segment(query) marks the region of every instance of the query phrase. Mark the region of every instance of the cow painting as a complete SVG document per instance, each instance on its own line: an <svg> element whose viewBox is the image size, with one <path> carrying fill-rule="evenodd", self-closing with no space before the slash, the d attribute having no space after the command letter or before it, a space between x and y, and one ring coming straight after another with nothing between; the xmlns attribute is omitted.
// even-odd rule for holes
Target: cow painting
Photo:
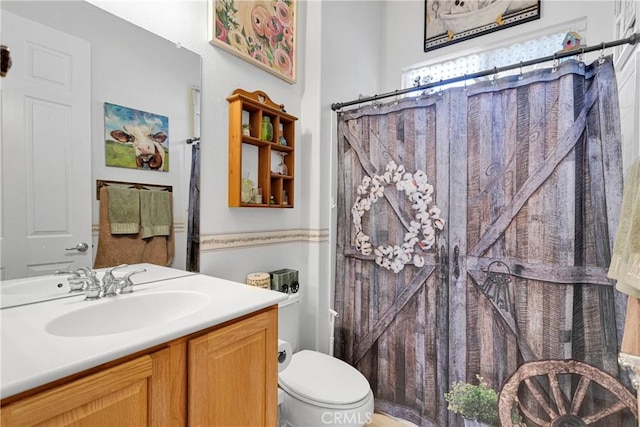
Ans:
<svg viewBox="0 0 640 427"><path fill-rule="evenodd" d="M112 166L161 171L168 171L168 117L162 116L113 104L105 103L105 153L107 166Z"/></svg>
<svg viewBox="0 0 640 427"><path fill-rule="evenodd" d="M123 126L123 130L114 130L109 134L117 141L121 143L130 143L134 146L135 159L137 167L144 169L146 168L155 170L162 169L164 163L165 151L162 143L168 138L164 132L159 132L153 133L152 126Z"/></svg>

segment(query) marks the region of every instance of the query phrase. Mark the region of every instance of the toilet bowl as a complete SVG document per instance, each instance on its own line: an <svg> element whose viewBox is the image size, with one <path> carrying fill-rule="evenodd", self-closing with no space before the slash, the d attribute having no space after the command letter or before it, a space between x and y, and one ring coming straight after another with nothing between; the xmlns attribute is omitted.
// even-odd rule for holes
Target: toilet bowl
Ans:
<svg viewBox="0 0 640 427"><path fill-rule="evenodd" d="M357 369L343 361L320 352L305 350L297 352L298 341L300 294L291 294L287 300L279 304L279 338L288 341L294 349L294 353L288 366L279 373L279 394L283 397L278 412L280 427L307 427L312 426L361 427L371 420L374 410L374 397L368 381Z"/></svg>

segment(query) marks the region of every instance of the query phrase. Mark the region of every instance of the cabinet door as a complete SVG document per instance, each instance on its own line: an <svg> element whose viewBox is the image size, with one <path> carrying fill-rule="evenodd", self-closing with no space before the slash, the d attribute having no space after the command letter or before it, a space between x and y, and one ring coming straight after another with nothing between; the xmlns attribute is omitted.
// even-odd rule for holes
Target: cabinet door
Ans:
<svg viewBox="0 0 640 427"><path fill-rule="evenodd" d="M71 382L15 402L2 408L2 424L9 426L39 425L44 426L146 426L148 417L147 402L148 380L152 373L152 363L149 355L139 358Z"/></svg>
<svg viewBox="0 0 640 427"><path fill-rule="evenodd" d="M276 426L277 419L277 306L203 336L189 341L189 400L189 426L244 426Z"/></svg>

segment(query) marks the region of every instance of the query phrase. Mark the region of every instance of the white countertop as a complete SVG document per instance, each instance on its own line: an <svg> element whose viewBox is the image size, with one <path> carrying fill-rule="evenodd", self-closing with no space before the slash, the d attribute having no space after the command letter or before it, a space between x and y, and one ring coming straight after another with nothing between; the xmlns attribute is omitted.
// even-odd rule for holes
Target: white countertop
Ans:
<svg viewBox="0 0 640 427"><path fill-rule="evenodd" d="M122 357L225 322L275 304L286 299L286 294L200 274L195 274L152 283L136 285L133 294L116 296L112 298L126 298L132 295L140 296L145 293L164 292L174 290L202 292L209 296L208 302L199 310L179 318L161 322L142 328L105 335L82 337L69 337L52 335L44 329L48 322L64 313L98 304L108 303L111 298L89 301L85 301L82 295L0 310L1 333L0 340L0 397L4 398Z"/></svg>

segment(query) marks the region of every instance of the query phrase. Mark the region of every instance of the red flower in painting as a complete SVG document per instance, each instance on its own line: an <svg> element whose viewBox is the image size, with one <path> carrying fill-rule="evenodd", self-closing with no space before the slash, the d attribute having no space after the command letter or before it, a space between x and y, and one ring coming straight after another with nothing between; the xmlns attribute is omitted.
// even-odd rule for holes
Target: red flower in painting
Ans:
<svg viewBox="0 0 640 427"><path fill-rule="evenodd" d="M270 31L270 35L278 35L282 33L282 26L280 22L276 16L272 14L267 22L267 27Z"/></svg>
<svg viewBox="0 0 640 427"><path fill-rule="evenodd" d="M261 4L258 4L252 8L251 13L251 19L253 28L258 36L265 36L268 31L267 24L270 18L270 15L266 7Z"/></svg>
<svg viewBox="0 0 640 427"><path fill-rule="evenodd" d="M283 30L283 41L284 45L290 49L293 48L293 33L290 28L284 27Z"/></svg>
<svg viewBox="0 0 640 427"><path fill-rule="evenodd" d="M289 7L286 3L280 1L276 3L275 9L276 15L281 24L286 27L289 27L292 23L291 15Z"/></svg>
<svg viewBox="0 0 640 427"><path fill-rule="evenodd" d="M257 49L252 53L252 57L255 59L268 66L269 64L268 58L266 56L261 50Z"/></svg>
<svg viewBox="0 0 640 427"><path fill-rule="evenodd" d="M216 38L223 41L226 41L228 32L227 30L224 26L221 21L216 20Z"/></svg>
<svg viewBox="0 0 640 427"><path fill-rule="evenodd" d="M275 52L275 56L276 62L279 68L287 75L291 75L292 71L292 62L290 58L286 52L282 49L277 49Z"/></svg>

